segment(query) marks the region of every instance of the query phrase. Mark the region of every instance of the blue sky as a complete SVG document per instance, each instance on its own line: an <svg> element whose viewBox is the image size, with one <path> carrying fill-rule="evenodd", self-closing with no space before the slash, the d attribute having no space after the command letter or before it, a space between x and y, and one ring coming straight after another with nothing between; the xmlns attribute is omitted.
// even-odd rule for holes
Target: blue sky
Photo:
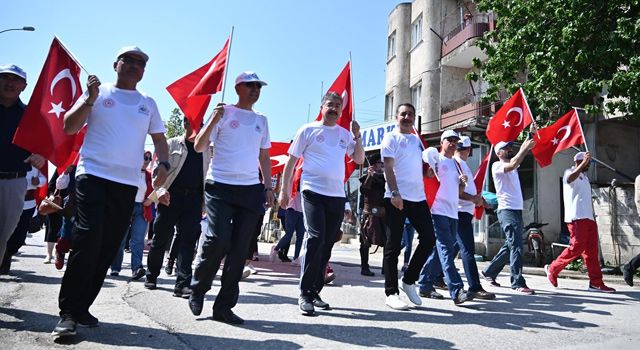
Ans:
<svg viewBox="0 0 640 350"><path fill-rule="evenodd" d="M53 36L57 35L87 70L105 82L113 81L115 77L112 66L117 50L124 45L138 45L151 56L139 88L155 98L163 118L167 119L172 109L177 106L165 89L167 85L209 61L221 49L233 25L235 31L226 86L225 102L234 103L236 98L232 82L241 71L252 70L268 83L254 108L268 116L272 141L288 141L307 119L310 104L311 120L318 114L322 81L326 90L352 55L354 94L356 119L364 126L382 123L384 107L384 86L386 59L387 16L400 1L394 0L259 1L255 0L211 1L114 1L95 3L83 1L47 1L21 0L4 3L0 30L25 26L35 26L36 32L13 31L0 34L0 63L15 63L27 71L29 85L21 97L26 102L30 96L47 54ZM221 99L218 93L212 99L212 106ZM87 81L84 72L81 80Z"/></svg>

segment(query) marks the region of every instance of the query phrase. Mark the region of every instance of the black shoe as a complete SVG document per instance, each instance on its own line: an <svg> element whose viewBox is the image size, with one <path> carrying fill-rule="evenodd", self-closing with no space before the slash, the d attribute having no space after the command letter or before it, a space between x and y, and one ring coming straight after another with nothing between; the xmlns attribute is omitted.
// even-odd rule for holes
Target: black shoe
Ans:
<svg viewBox="0 0 640 350"><path fill-rule="evenodd" d="M303 315L310 316L314 315L315 311L313 301L313 299L309 297L304 296L300 296L298 302L300 311Z"/></svg>
<svg viewBox="0 0 640 350"><path fill-rule="evenodd" d="M71 315L65 314L67 315L62 315L60 320L55 327L51 334L55 338L62 337L66 337L76 335L76 322Z"/></svg>
<svg viewBox="0 0 640 350"><path fill-rule="evenodd" d="M330 304L325 302L321 299L319 295L317 295L313 298L312 302L313 306L318 308L326 310L330 310L331 309Z"/></svg>
<svg viewBox="0 0 640 350"><path fill-rule="evenodd" d="M167 261L165 269L165 273L168 275L172 275L173 273L175 263L175 259L172 259L168 258Z"/></svg>
<svg viewBox="0 0 640 350"><path fill-rule="evenodd" d="M284 251L285 250L281 250L279 251L278 252L278 258L283 262L291 262L291 261L288 257Z"/></svg>
<svg viewBox="0 0 640 350"><path fill-rule="evenodd" d="M146 275L146 271L144 268L140 267L134 272L132 276L132 280L138 280L145 276Z"/></svg>
<svg viewBox="0 0 640 350"><path fill-rule="evenodd" d="M625 264L622 268L623 278L626 283L630 286L633 286L633 273L631 272L631 268L629 264Z"/></svg>
<svg viewBox="0 0 640 350"><path fill-rule="evenodd" d="M212 317L213 319L214 320L234 325L240 325L244 324L244 320L232 312L231 310L217 311L214 310Z"/></svg>
<svg viewBox="0 0 640 350"><path fill-rule="evenodd" d="M443 280L438 280L433 283L433 287L437 289L444 290L448 290L448 286L446 284Z"/></svg>
<svg viewBox="0 0 640 350"><path fill-rule="evenodd" d="M157 288L157 280L155 277L151 277L153 276L147 274L146 276L146 280L144 284L145 289L154 290Z"/></svg>
<svg viewBox="0 0 640 350"><path fill-rule="evenodd" d="M188 287L183 287L181 288L174 288L173 295L175 297L180 297L185 299L189 299L190 295L192 294L192 290Z"/></svg>
<svg viewBox="0 0 640 350"><path fill-rule="evenodd" d="M88 311L85 312L74 316L74 318L78 326L82 327L89 328L97 327L99 323L99 320L88 312Z"/></svg>
<svg viewBox="0 0 640 350"><path fill-rule="evenodd" d="M444 299L444 296L434 290L429 290L431 291L419 291L419 295L422 297L433 299L437 299L440 300Z"/></svg>
<svg viewBox="0 0 640 350"><path fill-rule="evenodd" d="M366 276L373 276L376 274L370 270L369 267L362 267L361 270L361 275Z"/></svg>
<svg viewBox="0 0 640 350"><path fill-rule="evenodd" d="M458 305L463 303L467 301L469 301L473 299L473 297L465 292L464 290L460 289L457 293L455 298L453 300L455 305Z"/></svg>
<svg viewBox="0 0 640 350"><path fill-rule="evenodd" d="M8 275L10 270L12 256L8 255L10 254L5 254L4 259L3 257L2 263L0 267L0 275Z"/></svg>
<svg viewBox="0 0 640 350"><path fill-rule="evenodd" d="M203 306L204 300L204 296L195 295L192 291L192 293L189 297L188 303L191 311L193 315L198 316L202 313Z"/></svg>
<svg viewBox="0 0 640 350"><path fill-rule="evenodd" d="M492 300L496 299L496 295L493 293L491 293L481 289L482 290L480 290L476 292L467 292L468 297L469 295L473 297L473 299L488 300Z"/></svg>

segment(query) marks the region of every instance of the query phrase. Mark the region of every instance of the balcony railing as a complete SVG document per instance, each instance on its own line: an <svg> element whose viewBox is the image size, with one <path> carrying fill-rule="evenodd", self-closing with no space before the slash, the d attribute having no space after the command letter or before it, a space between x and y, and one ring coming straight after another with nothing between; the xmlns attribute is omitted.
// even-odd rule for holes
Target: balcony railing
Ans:
<svg viewBox="0 0 640 350"><path fill-rule="evenodd" d="M505 91L500 91L498 94L498 102L482 102L483 95L468 95L460 99L451 102L441 107L441 129L461 122L471 118L482 117L491 117L502 106L503 102L511 96Z"/></svg>
<svg viewBox="0 0 640 350"><path fill-rule="evenodd" d="M490 24L494 17L487 14L478 14L458 26L444 36L442 46L442 58L460 46L468 40L472 38L481 37L486 32L490 30L492 26Z"/></svg>

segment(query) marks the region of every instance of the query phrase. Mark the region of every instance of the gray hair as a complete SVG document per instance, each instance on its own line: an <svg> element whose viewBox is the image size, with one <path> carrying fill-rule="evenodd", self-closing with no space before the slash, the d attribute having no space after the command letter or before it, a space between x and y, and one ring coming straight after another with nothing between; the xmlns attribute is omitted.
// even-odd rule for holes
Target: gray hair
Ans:
<svg viewBox="0 0 640 350"><path fill-rule="evenodd" d="M324 103L330 100L336 100L340 101L341 105L343 102L343 100L341 96L337 93L333 91L328 91L323 97L321 103L321 105L324 105Z"/></svg>

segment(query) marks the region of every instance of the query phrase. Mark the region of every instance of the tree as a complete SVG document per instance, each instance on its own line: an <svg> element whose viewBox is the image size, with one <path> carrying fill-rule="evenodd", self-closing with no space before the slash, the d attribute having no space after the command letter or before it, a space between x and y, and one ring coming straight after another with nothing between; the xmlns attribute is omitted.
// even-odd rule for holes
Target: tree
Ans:
<svg viewBox="0 0 640 350"><path fill-rule="evenodd" d="M184 135L185 131L183 124L183 117L181 112L178 108L174 108L171 113L169 119L166 124L167 132L166 136L169 138Z"/></svg>
<svg viewBox="0 0 640 350"><path fill-rule="evenodd" d="M496 30L487 33L476 44L488 54L488 60L484 62L474 58L474 65L481 70L481 76L490 84L487 99L497 101L497 93L502 89L513 92L520 86L524 88L531 108L540 120L552 120L560 116L572 106L583 107L590 113L611 113L640 120L640 0L530 0L526 1L504 0L481 0L477 8L484 12L494 12L496 19ZM469 73L466 78L473 80L479 79L478 73ZM608 98L607 103L603 104L605 94Z"/></svg>

